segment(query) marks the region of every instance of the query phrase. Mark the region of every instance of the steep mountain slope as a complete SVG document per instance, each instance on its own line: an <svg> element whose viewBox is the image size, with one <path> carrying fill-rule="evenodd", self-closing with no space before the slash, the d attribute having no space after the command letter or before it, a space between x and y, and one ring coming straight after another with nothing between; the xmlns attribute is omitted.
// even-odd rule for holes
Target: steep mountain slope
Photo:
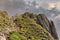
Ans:
<svg viewBox="0 0 60 40"><path fill-rule="evenodd" d="M8 28L12 28L14 25L13 21L9 18L8 13L5 11L1 11L0 9L0 31L2 32L6 30L8 30Z"/></svg>
<svg viewBox="0 0 60 40"><path fill-rule="evenodd" d="M58 38L55 26L53 22L54 21L48 20L48 18L43 14L39 14L37 17L37 23L40 25L50 33L51 33L51 34L54 38L54 39L58 40Z"/></svg>
<svg viewBox="0 0 60 40"><path fill-rule="evenodd" d="M32 15L28 15L31 13L26 12L28 13L26 13L22 15L18 15L18 14L13 17L12 19L14 19L14 22L18 25L19 28L20 26L20 30L18 34L19 34L26 38L25 40L55 40L53 38L48 31L46 31L43 27L42 29L41 25L37 24L35 20L35 19ZM14 36L9 39L14 40L16 39L13 39L17 37ZM13 32L12 34L10 34L12 37ZM32 19L33 17L34 19ZM15 17L16 18L14 18L14 17ZM17 36L17 35L16 34L16 36ZM20 40L20 39L19 38L19 40Z"/></svg>
<svg viewBox="0 0 60 40"><path fill-rule="evenodd" d="M9 32L13 31L10 29L12 29L14 25L13 21L9 18L8 13L5 11L1 11L0 9L0 40L6 40L6 38L5 38L9 33ZM6 35L6 36L5 37L5 35Z"/></svg>
<svg viewBox="0 0 60 40"><path fill-rule="evenodd" d="M41 23L46 23L47 22L47 25L48 25L48 22L50 22L47 18L46 22L44 20L43 16L40 15L40 14L33 14L33 13L29 13L29 12L27 12L23 14L17 14L11 18L10 19L8 15L7 12L4 11L0 11L0 18L1 20L0 20L0 38L1 40L55 40L55 38L54 37L55 37L55 35L54 36L51 34L52 30L49 29L50 26L52 27L53 24L50 25L49 27L48 26L46 26L46 24L41 24ZM40 15L43 19L39 20L40 18L39 19L37 18L38 17L38 15ZM48 27L47 29L46 27ZM48 22L47 21L48 20ZM38 23L38 22L40 22ZM43 26L43 25L45 25ZM42 21L43 20L43 21ZM44 27L45 26L45 27ZM48 29L48 30L47 30ZM55 30L55 29L54 29ZM51 31L51 32L50 32ZM57 35L56 36L57 36Z"/></svg>

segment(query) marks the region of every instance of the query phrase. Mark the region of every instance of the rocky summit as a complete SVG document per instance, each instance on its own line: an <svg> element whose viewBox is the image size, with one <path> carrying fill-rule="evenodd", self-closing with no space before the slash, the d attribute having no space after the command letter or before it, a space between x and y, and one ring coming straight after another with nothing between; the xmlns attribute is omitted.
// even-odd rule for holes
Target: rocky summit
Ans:
<svg viewBox="0 0 60 40"><path fill-rule="evenodd" d="M28 12L26 12L23 14L17 14L11 17L9 17L8 13L5 11L1 11L0 9L0 40L59 40L56 30L55 26L53 21L48 19L44 14L36 14Z"/></svg>

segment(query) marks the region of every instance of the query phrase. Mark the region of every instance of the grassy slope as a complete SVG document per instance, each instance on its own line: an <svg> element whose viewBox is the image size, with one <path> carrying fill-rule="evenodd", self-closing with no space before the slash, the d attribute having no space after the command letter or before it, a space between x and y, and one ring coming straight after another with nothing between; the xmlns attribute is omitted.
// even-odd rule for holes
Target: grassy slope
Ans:
<svg viewBox="0 0 60 40"><path fill-rule="evenodd" d="M35 20L27 17L27 18L23 18L23 17L19 16L18 17L16 16L15 22L20 27L20 30L17 33L18 33L18 35L13 32L12 32L12 34L10 34L10 40L16 40L16 39L21 40L23 38L24 40L54 40L53 37L44 29L33 20ZM13 35L14 33L15 35ZM18 38L16 36L18 36ZM19 35L19 36L18 35ZM20 36L21 36L21 37ZM22 36L23 36L23 37ZM22 37L22 38L21 37ZM19 39L18 39L19 38Z"/></svg>
<svg viewBox="0 0 60 40"><path fill-rule="evenodd" d="M14 26L14 24L12 20L10 20L10 19L7 12L5 11L1 11L0 9L0 32L2 32L6 30L8 29L6 28L10 28Z"/></svg>
<svg viewBox="0 0 60 40"><path fill-rule="evenodd" d="M23 18L22 16L18 15L16 17L15 15L14 22L20 27L19 31L16 32L16 31L11 32L9 36L9 39L7 40L54 40L52 36L44 29L39 25L35 22L37 21L33 21L35 20L30 18L26 17L28 18ZM8 14L4 11L0 11L0 31L5 31L6 30L7 32L6 28L10 29L11 27L11 30L13 26L14 28L14 24L13 21L9 18Z"/></svg>

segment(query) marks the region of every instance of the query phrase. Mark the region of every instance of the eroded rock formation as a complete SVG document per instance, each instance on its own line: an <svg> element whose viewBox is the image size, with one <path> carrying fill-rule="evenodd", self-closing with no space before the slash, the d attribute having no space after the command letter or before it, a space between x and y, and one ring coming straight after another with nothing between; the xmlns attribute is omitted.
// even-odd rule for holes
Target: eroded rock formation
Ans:
<svg viewBox="0 0 60 40"><path fill-rule="evenodd" d="M58 37L55 26L53 22L54 21L49 21L47 17L43 14L39 14L37 17L37 23L47 30L50 34L51 32L51 35L55 38L53 39L58 40Z"/></svg>
<svg viewBox="0 0 60 40"><path fill-rule="evenodd" d="M44 14L39 14L37 17L37 23L39 24L44 28L50 32L50 28L49 30L50 27L49 24L49 20L47 18Z"/></svg>
<svg viewBox="0 0 60 40"><path fill-rule="evenodd" d="M20 15L18 14L14 16L10 19L8 15L5 11L0 11L0 40L59 40L57 34L55 26L53 22L54 21L49 21L47 17L43 14L37 14L39 15L31 13L27 12L23 14Z"/></svg>
<svg viewBox="0 0 60 40"><path fill-rule="evenodd" d="M52 36L56 39L54 40L58 40L58 38L55 26L53 22L54 21L50 21L50 29Z"/></svg>
<svg viewBox="0 0 60 40"><path fill-rule="evenodd" d="M59 39L57 34L55 26L52 20L51 22L45 15L46 14L41 14L35 15L32 13L27 12L23 14L23 18L24 17L34 18L32 19L36 18L36 20L35 20L37 24L41 25L44 29L45 29L53 36L55 40L58 40Z"/></svg>

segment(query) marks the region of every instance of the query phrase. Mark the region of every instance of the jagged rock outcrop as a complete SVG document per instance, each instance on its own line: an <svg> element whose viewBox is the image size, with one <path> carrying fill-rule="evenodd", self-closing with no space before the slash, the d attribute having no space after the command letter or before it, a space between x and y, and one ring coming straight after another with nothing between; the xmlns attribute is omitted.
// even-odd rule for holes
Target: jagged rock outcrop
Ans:
<svg viewBox="0 0 60 40"><path fill-rule="evenodd" d="M33 18L34 18L34 14L29 12L25 12L22 16L26 18L26 17Z"/></svg>
<svg viewBox="0 0 60 40"><path fill-rule="evenodd" d="M36 23L36 21L34 20L34 18L33 19L29 16L30 14L27 13L27 14L23 14L23 16L21 17L16 15L16 14L15 17L13 18L13 20L20 27L20 30L19 33L17 33L18 35L20 35L24 37L23 39L25 38L25 40L54 40L54 38L51 36L51 34L47 31L42 26ZM16 38L17 39L16 37L14 37L14 35L13 34L16 34L12 32L12 34L10 34L11 36L9 37L11 40L14 40L14 38ZM19 40L20 39L21 40L19 37L19 36L15 35L15 36L17 36ZM20 18L19 18L20 17ZM12 35L13 35L13 36ZM12 37L11 37L12 36Z"/></svg>
<svg viewBox="0 0 60 40"><path fill-rule="evenodd" d="M50 32L50 28L49 30L50 27L49 24L49 20L47 18L44 14L40 14L38 15L37 16L37 23L39 24L44 28Z"/></svg>
<svg viewBox="0 0 60 40"><path fill-rule="evenodd" d="M37 20L35 20L36 22L36 23L40 25L45 29L53 36L55 40L58 40L58 37L55 26L53 22L54 21L49 21L49 19L44 15L46 14L39 14L37 15L27 12L23 14L23 17L27 18L26 17L32 18Z"/></svg>
<svg viewBox="0 0 60 40"><path fill-rule="evenodd" d="M49 21L47 17L43 14L39 14L37 17L37 23L47 30L54 38L56 40L58 40L58 37L55 26L53 22L54 21Z"/></svg>
<svg viewBox="0 0 60 40"><path fill-rule="evenodd" d="M21 14L17 14L11 18L9 18L8 13L5 11L0 11L0 40L58 40L58 38L55 27L53 21L49 21L47 17L43 14L37 14L39 15L31 13L27 12L23 14L19 15Z"/></svg>
<svg viewBox="0 0 60 40"><path fill-rule="evenodd" d="M59 40L58 36L57 35L56 29L54 24L53 21L50 21L50 29L52 36L56 39L54 40Z"/></svg>

